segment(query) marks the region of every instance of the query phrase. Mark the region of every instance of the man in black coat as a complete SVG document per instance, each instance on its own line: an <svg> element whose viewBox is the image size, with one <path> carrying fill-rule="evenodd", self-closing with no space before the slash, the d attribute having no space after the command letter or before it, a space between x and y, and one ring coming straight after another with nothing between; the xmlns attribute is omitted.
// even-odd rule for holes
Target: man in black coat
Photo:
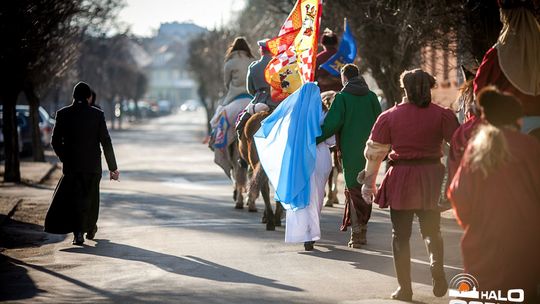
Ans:
<svg viewBox="0 0 540 304"><path fill-rule="evenodd" d="M53 132L51 144L56 154L63 164L63 175L55 191L52 203L45 220L45 232L63 234L73 232L74 236L73 244L81 246L84 242L84 233L87 232L86 239L93 239L97 230L97 222L99 210L99 185L102 173L100 144L102 146L110 173L110 179L118 181L119 175L111 140L107 128L103 111L95 107L89 105L92 92L87 83L80 82L74 87L72 104L59 110L56 116L56 122Z"/></svg>

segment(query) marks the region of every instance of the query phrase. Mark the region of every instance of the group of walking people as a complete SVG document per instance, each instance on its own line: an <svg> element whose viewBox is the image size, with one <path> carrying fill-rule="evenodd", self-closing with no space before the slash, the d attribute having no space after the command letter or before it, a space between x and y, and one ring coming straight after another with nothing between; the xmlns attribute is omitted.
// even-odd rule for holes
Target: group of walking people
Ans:
<svg viewBox="0 0 540 304"><path fill-rule="evenodd" d="M420 68L404 71L399 78L404 98L393 107L383 112L376 94L370 90L356 65L348 63L339 69L341 78L335 77L319 67L337 51L338 38L329 31L322 36L323 51L317 56L316 79L318 84L308 83L299 92L309 97L310 104L303 107L307 112L287 111L290 120L300 119L308 124L294 130L296 137L307 139L301 146L314 160L301 175L309 171L309 200L300 207L287 207L285 241L303 243L308 252L321 237L320 218L326 183L332 167L330 147L337 148L345 179L345 205L341 231L351 228L350 247L358 248L368 243L367 231L373 203L388 209L392 226L392 249L398 287L391 297L398 300L412 301L410 240L413 220L417 216L428 253L435 297L444 297L448 288L444 267L444 248L440 225L441 218L439 202L445 176L449 183L444 190L451 202L458 221L465 231L461 246L465 271L478 279L481 290L498 290L523 289L528 303L535 303L540 282L540 226L537 222L540 211L540 142L532 136L521 133L524 114L540 113L540 24L526 7L501 7L501 14L504 26L497 44L487 52L473 82L474 92L466 105L466 120L461 126L455 113L433 103L431 93L437 79ZM63 176L57 187L45 223L45 231L53 233L74 233L73 245L81 245L96 235L101 173L101 145L113 180L118 180L119 174L103 112L94 106L95 95L88 84L81 82L74 87L73 103L57 112L51 145L63 164ZM228 91L211 122L212 127L221 131L210 143L216 146L235 142L233 124L240 133L250 116L258 112L279 110L280 104L272 100L269 85L264 78L264 71L272 57L264 39L258 42L261 57L256 61L245 38L237 37L228 49L225 58L225 85ZM442 163L444 143L449 144L448 171ZM387 169L378 187L377 180L383 161L387 162ZM236 155L224 155L243 166L247 168L247 162ZM233 153L235 149L225 149L226 153ZM282 107L293 99L285 99ZM300 157L302 165L309 163Z"/></svg>
<svg viewBox="0 0 540 304"><path fill-rule="evenodd" d="M398 287L391 297L399 300L412 301L410 246L413 218L417 217L428 254L433 282L433 295L443 297L449 288L444 269L444 248L440 225L441 217L441 193L450 200L459 223L465 230L462 247L465 271L478 279L482 290L505 290L523 288L529 300L536 299L540 278L540 227L536 221L540 208L540 142L533 137L520 132L524 113L522 99L537 101L540 93L534 82L530 91L520 89L520 84L504 78L504 65L497 74L493 70L506 62L499 56L492 56L495 50L508 55L507 48L518 50L526 58L536 58L540 52L529 47L515 48L514 43L519 40L509 34L500 38L494 49L488 51L474 81L474 93L467 106L466 121L460 126L456 113L433 103L431 92L436 84L436 78L421 69L405 70L399 78L404 98L393 107L383 112L376 94L372 92L354 64L347 64L341 68L341 80L318 67L336 52L338 41L333 33L327 31L322 38L323 50L318 56L316 76L321 93L321 107L309 107L310 111L320 111L320 133L315 139L316 161L310 181L310 202L305 208L291 208L287 210L285 242L303 242L306 250L313 250L314 243L321 237L319 220L327 181L332 165L329 147L336 146L342 163L345 182L345 208L341 230L351 229L350 247L357 248L367 243L367 228L373 203L389 209L392 226L392 249ZM271 100L268 85L264 80L264 68L271 57L262 40L260 45L261 57L246 69L246 92L254 96L239 120L241 125L253 112L273 110L276 106ZM538 22L526 9L502 8L501 13L506 22L502 32L530 35L525 39L538 41L540 34L507 27L520 26L515 19L531 23L540 29ZM443 145L449 145L448 168L442 163ZM378 187L377 180L382 163L386 159L387 169ZM533 71L522 65L522 73L530 73L530 77L538 80L539 69ZM442 183L447 178L447 186Z"/></svg>

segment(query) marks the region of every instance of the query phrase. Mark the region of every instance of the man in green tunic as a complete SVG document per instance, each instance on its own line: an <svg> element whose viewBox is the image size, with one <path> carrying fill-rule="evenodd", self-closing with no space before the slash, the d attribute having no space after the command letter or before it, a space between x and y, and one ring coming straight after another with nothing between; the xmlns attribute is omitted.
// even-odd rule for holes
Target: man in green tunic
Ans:
<svg viewBox="0 0 540 304"><path fill-rule="evenodd" d="M337 138L337 144L341 155L346 186L345 193L346 198L344 215L341 230L346 231L348 226L352 226L351 237L349 247L357 248L366 243L367 223L371 214L371 204L364 201L361 195L361 185L357 181L357 174L363 170L365 165L364 150L372 128L378 116L382 111L376 94L370 91L364 79L359 74L358 66L352 64L347 64L341 70L341 77L344 88L336 96L322 126L322 135L316 139L318 144L335 134Z"/></svg>

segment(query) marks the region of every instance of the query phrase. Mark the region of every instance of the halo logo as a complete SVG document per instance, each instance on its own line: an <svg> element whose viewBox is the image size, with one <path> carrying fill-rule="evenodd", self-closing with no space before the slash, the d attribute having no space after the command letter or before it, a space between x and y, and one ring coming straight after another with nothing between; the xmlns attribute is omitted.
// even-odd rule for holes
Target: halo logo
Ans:
<svg viewBox="0 0 540 304"><path fill-rule="evenodd" d="M473 276L469 274L462 273L457 275L450 281L449 288L449 296L454 297L474 299L480 299L480 294L477 290L479 285L477 280Z"/></svg>
<svg viewBox="0 0 540 304"><path fill-rule="evenodd" d="M450 300L449 304L496 304L501 302L508 303L524 303L524 293L523 289L509 289L505 294L502 290L492 291L479 291L479 284L475 277L469 274L462 273L457 275L450 281L449 288L449 296L457 298L457 299ZM471 300L462 300L464 299L473 299Z"/></svg>

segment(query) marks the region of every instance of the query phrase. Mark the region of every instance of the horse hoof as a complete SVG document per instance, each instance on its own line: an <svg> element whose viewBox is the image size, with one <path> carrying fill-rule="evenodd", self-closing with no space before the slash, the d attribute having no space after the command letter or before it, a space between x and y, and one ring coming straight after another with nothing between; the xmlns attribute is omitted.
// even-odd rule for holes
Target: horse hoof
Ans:
<svg viewBox="0 0 540 304"><path fill-rule="evenodd" d="M269 231L275 231L275 225L270 222L269 222L267 223L266 224L266 230Z"/></svg>
<svg viewBox="0 0 540 304"><path fill-rule="evenodd" d="M331 201L327 201L324 206L327 207L333 207L333 203Z"/></svg>
<svg viewBox="0 0 540 304"><path fill-rule="evenodd" d="M262 223L264 224L268 223L268 220L264 215L261 220Z"/></svg>
<svg viewBox="0 0 540 304"><path fill-rule="evenodd" d="M282 225L280 220L276 220L275 222L275 226L277 227L281 227Z"/></svg>
<svg viewBox="0 0 540 304"><path fill-rule="evenodd" d="M243 209L244 208L243 203L236 203L235 205L235 209Z"/></svg>
<svg viewBox="0 0 540 304"><path fill-rule="evenodd" d="M248 211L250 212L254 212L252 213L258 212L257 208L249 208Z"/></svg>

